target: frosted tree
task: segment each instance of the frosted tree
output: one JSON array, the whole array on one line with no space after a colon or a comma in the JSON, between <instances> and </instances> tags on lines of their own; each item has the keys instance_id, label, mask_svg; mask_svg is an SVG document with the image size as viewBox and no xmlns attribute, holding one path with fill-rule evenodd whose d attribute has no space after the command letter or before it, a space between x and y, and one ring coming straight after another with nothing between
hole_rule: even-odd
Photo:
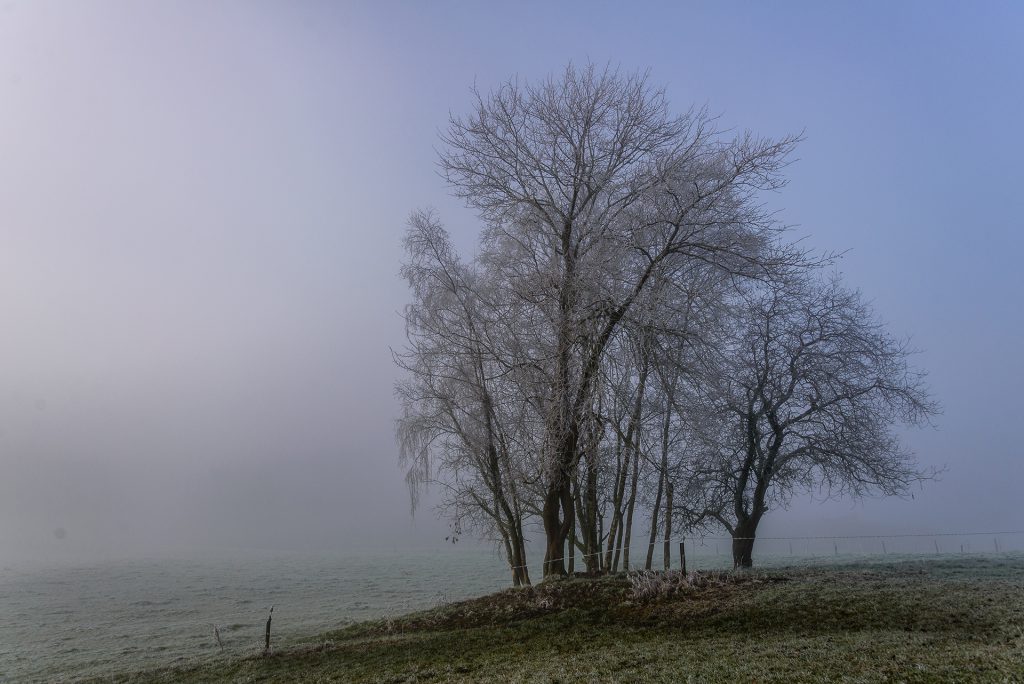
<instances>
[{"instance_id":1,"label":"frosted tree","mask_svg":"<svg viewBox=\"0 0 1024 684\"><path fill-rule=\"evenodd\" d=\"M920 425L939 410L926 391L923 372L910 365L911 348L887 332L858 293L844 288L837 278L824 279L812 274L746 286L735 302L733 328L705 380L706 386L695 423L710 458L699 488L707 506L704 513L719 521L732 534L734 565L749 568L758 524L770 508L783 505L798 491L820 489L827 495L905 494L912 484L930 476L901 444L893 428L901 424Z\"/></svg>"},{"instance_id":2,"label":"frosted tree","mask_svg":"<svg viewBox=\"0 0 1024 684\"><path fill-rule=\"evenodd\" d=\"M778 228L773 217L758 204L757 193L782 187L781 171L796 139L762 140L748 134L731 139L719 134L703 111L671 116L662 92L651 88L643 75L569 66L562 75L533 84L511 81L489 95L477 94L476 108L469 116L453 118L444 139L441 166L455 193L478 211L485 222L481 258L492 270L492 276L522 304L523 322L517 328L523 360L537 374L542 420L543 499L541 517L545 533L544 575L564 574L565 541L576 526L572 485L591 420L600 371L609 346L656 277L670 278L687 264L698 261L740 276L763 274Z\"/></svg>"},{"instance_id":3,"label":"frosted tree","mask_svg":"<svg viewBox=\"0 0 1024 684\"><path fill-rule=\"evenodd\" d=\"M446 234L433 215L420 213L412 217L406 239L408 258L402 270L413 292L413 302L405 308L407 346L394 357L408 375L396 388L404 410L398 422L398 437L415 508L420 487L434 483L444 491L443 503L458 530L464 527L475 527L500 543L511 568L513 585L530 584L523 527L528 513L521 491L523 456L537 449L528 443L537 426L524 425L529 410L516 383L510 382L508 334L499 303L488 295L499 296L479 270L458 261Z\"/></svg>"}]
</instances>

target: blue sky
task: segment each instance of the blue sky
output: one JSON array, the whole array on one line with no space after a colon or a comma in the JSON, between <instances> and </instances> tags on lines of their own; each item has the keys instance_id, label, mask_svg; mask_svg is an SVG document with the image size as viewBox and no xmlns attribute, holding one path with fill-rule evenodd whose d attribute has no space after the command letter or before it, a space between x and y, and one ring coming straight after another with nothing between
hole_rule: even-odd
<instances>
[{"instance_id":1,"label":"blue sky","mask_svg":"<svg viewBox=\"0 0 1024 684\"><path fill-rule=\"evenodd\" d=\"M403 342L399 311L406 297L398 272L405 219L416 207L435 206L465 251L472 252L479 223L448 194L435 169L437 132L470 105L470 85L486 90L515 75L536 78L586 60L648 70L677 109L707 105L725 127L772 136L805 131L787 189L766 199L813 249L847 251L838 268L871 299L895 332L912 336L944 412L935 428L906 436L924 463L947 466L945 475L909 500L819 504L803 500L765 521L765 532L819 533L1024 528L1017 497L1024 475L1017 429L1024 285L1021 273L1024 158L1024 6L1017 3L473 3L7 2L0 5L0 424L0 549L56 555L51 529L68 528L67 548L129 551L167 544L372 545L381 540L438 540L446 531L427 514L410 522L392 435L394 370L389 349Z\"/></svg>"}]
</instances>

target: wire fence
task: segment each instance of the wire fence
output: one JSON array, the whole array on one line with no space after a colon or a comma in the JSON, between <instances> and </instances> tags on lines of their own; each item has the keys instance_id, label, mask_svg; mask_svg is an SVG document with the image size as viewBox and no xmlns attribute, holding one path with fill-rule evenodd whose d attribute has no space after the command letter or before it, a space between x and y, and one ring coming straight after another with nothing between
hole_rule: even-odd
<instances>
[{"instance_id":1,"label":"wire fence","mask_svg":"<svg viewBox=\"0 0 1024 684\"><path fill-rule=\"evenodd\" d=\"M652 550L653 565L664 564L664 550L667 543L670 556L678 563L678 550L682 544L688 559L703 561L697 564L712 567L711 559L721 559L724 564L732 566L732 542L737 541L754 541L754 556L768 559L771 565L784 564L785 557L795 561L827 558L864 559L891 556L896 557L978 553L1000 553L1024 550L1024 530L994 531L834 535L817 535L738 537L715 535L680 536L648 542L636 542L629 545L629 568L624 565L626 546L613 546L589 553L580 553L575 548L565 555L564 561L579 561L586 565L587 558L620 559L619 569L628 570L646 565L647 553ZM542 570L543 561L509 566L508 570ZM636 559L642 559L642 564L636 563Z\"/></svg>"}]
</instances>

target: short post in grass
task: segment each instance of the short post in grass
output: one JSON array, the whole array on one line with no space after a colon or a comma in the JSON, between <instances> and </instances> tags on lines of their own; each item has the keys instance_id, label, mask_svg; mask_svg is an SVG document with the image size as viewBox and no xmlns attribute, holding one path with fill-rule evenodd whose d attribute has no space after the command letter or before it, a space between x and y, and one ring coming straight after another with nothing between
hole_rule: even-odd
<instances>
[{"instance_id":1,"label":"short post in grass","mask_svg":"<svg viewBox=\"0 0 1024 684\"><path fill-rule=\"evenodd\" d=\"M273 604L268 615L268 619L266 623L265 636L265 642L264 655L269 654L270 650L271 629L272 615L274 607Z\"/></svg>"},{"instance_id":2,"label":"short post in grass","mask_svg":"<svg viewBox=\"0 0 1024 684\"><path fill-rule=\"evenodd\" d=\"M935 548L936 554L939 555L940 553L938 544L936 539L933 539L933 541Z\"/></svg>"},{"instance_id":3,"label":"short post in grass","mask_svg":"<svg viewBox=\"0 0 1024 684\"><path fill-rule=\"evenodd\" d=\"M685 544L684 539L679 541L679 551L681 566L681 570L683 575L685 576L687 572L686 565Z\"/></svg>"},{"instance_id":4,"label":"short post in grass","mask_svg":"<svg viewBox=\"0 0 1024 684\"><path fill-rule=\"evenodd\" d=\"M887 555L887 551L884 539L881 541L883 550L883 555Z\"/></svg>"}]
</instances>

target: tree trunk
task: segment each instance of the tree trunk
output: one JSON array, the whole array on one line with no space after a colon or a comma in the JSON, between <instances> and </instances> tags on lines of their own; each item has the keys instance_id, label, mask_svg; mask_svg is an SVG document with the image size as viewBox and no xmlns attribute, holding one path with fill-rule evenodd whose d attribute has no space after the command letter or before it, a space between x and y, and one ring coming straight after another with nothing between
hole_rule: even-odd
<instances>
[{"instance_id":1,"label":"tree trunk","mask_svg":"<svg viewBox=\"0 0 1024 684\"><path fill-rule=\"evenodd\" d=\"M504 545L507 559L509 563L512 576L513 586L517 587L521 586L520 581L520 575L518 567L517 553L513 550L513 546L509 535L502 528L501 532L503 545Z\"/></svg>"},{"instance_id":2,"label":"tree trunk","mask_svg":"<svg viewBox=\"0 0 1024 684\"><path fill-rule=\"evenodd\" d=\"M640 465L639 444L635 444L633 448L634 456L630 498L628 502L625 525L625 529L623 551L623 569L628 572L629 570L629 555L631 540L631 534L634 510L637 494Z\"/></svg>"},{"instance_id":3,"label":"tree trunk","mask_svg":"<svg viewBox=\"0 0 1024 684\"><path fill-rule=\"evenodd\" d=\"M769 450L768 457L760 472L755 471L756 483L751 496L751 507L748 513L743 504L742 493L745 489L746 482L741 483L735 505L735 509L737 520L736 526L731 532L733 539L732 545L733 549L734 568L752 568L752 553L758 524L766 510L765 501L766 493L771 480L771 469L777 454L777 447Z\"/></svg>"},{"instance_id":4,"label":"tree trunk","mask_svg":"<svg viewBox=\"0 0 1024 684\"><path fill-rule=\"evenodd\" d=\"M623 532L624 526L619 524L617 536L615 539L615 547L614 556L609 570L613 573L618 572L622 549Z\"/></svg>"},{"instance_id":5,"label":"tree trunk","mask_svg":"<svg viewBox=\"0 0 1024 684\"><path fill-rule=\"evenodd\" d=\"M568 573L571 577L575 572L575 562L576 540L576 526L574 525L570 530L568 542L568 551L569 555L568 562Z\"/></svg>"},{"instance_id":6,"label":"tree trunk","mask_svg":"<svg viewBox=\"0 0 1024 684\"><path fill-rule=\"evenodd\" d=\"M622 506L625 494L628 472L628 455L623 446L623 440L621 434L616 437L616 468L612 501L611 522L609 529L604 565L605 569L613 571L618 566L619 542L621 535Z\"/></svg>"},{"instance_id":7,"label":"tree trunk","mask_svg":"<svg viewBox=\"0 0 1024 684\"><path fill-rule=\"evenodd\" d=\"M526 566L526 557L521 525L521 519L517 518L511 522L511 529L506 542L513 579L513 585L517 587L530 585L530 580L528 570Z\"/></svg>"},{"instance_id":8,"label":"tree trunk","mask_svg":"<svg viewBox=\"0 0 1024 684\"><path fill-rule=\"evenodd\" d=\"M665 535L663 551L664 561L664 569L667 571L671 569L671 545L672 523L673 493L673 484L670 479L666 485Z\"/></svg>"},{"instance_id":9,"label":"tree trunk","mask_svg":"<svg viewBox=\"0 0 1024 684\"><path fill-rule=\"evenodd\" d=\"M575 514L571 486L571 478L564 473L558 478L558 482L549 485L545 498L542 515L546 541L544 563L544 578L566 575L564 559L565 547L570 531L575 524Z\"/></svg>"},{"instance_id":10,"label":"tree trunk","mask_svg":"<svg viewBox=\"0 0 1024 684\"><path fill-rule=\"evenodd\" d=\"M526 559L525 542L521 530L521 520L519 520L519 528L520 532L516 540L516 546L518 549L518 562L520 573L520 578L522 586L527 586L531 585L531 581Z\"/></svg>"},{"instance_id":11,"label":"tree trunk","mask_svg":"<svg viewBox=\"0 0 1024 684\"><path fill-rule=\"evenodd\" d=\"M649 539L649 543L645 565L645 569L649 570L652 568L653 558L656 542L659 516L664 485L664 467L659 474L659 478L655 501L652 508L651 519L651 525Z\"/></svg>"},{"instance_id":12,"label":"tree trunk","mask_svg":"<svg viewBox=\"0 0 1024 684\"><path fill-rule=\"evenodd\" d=\"M592 450L588 455L588 469L586 483L585 503L584 507L588 515L584 532L584 542L585 564L588 574L598 574L601 569L601 538L602 530L599 524L598 497L598 484L596 462L598 457Z\"/></svg>"},{"instance_id":13,"label":"tree trunk","mask_svg":"<svg viewBox=\"0 0 1024 684\"><path fill-rule=\"evenodd\" d=\"M520 579L521 585L529 586L531 582L527 565L527 559L522 521L522 512L519 500L518 495L513 486L512 492L513 494L514 516L512 530L512 539L513 549L518 559L516 563L519 567ZM514 482L514 478L509 478L509 482Z\"/></svg>"},{"instance_id":14,"label":"tree trunk","mask_svg":"<svg viewBox=\"0 0 1024 684\"><path fill-rule=\"evenodd\" d=\"M753 517L741 521L736 525L732 533L732 548L734 564L734 568L748 568L752 567L752 556L758 520Z\"/></svg>"},{"instance_id":15,"label":"tree trunk","mask_svg":"<svg viewBox=\"0 0 1024 684\"><path fill-rule=\"evenodd\" d=\"M542 515L546 541L543 573L544 577L565 575L565 569L563 560L565 537L562 532L563 527L560 513L562 495L561 491L562 487L555 484L550 484L545 497Z\"/></svg>"},{"instance_id":16,"label":"tree trunk","mask_svg":"<svg viewBox=\"0 0 1024 684\"><path fill-rule=\"evenodd\" d=\"M664 486L668 479L668 468L669 436L671 424L671 408L666 406L664 421L662 426L661 463L656 499L652 510L650 539L645 569L650 570L652 566L656 537L658 519ZM670 534L666 531L665 538L670 538ZM674 383L670 391L674 391ZM667 506L671 509L671 503Z\"/></svg>"},{"instance_id":17,"label":"tree trunk","mask_svg":"<svg viewBox=\"0 0 1024 684\"><path fill-rule=\"evenodd\" d=\"M637 395L630 421L627 434L625 465L627 471L632 467L630 490L627 506L623 547L623 570L629 572L629 557L633 516L637 494L640 465L640 440L642 413L646 383L649 371L649 362L646 354L641 365L639 380L636 391ZM632 464L629 463L632 456Z\"/></svg>"}]
</instances>

